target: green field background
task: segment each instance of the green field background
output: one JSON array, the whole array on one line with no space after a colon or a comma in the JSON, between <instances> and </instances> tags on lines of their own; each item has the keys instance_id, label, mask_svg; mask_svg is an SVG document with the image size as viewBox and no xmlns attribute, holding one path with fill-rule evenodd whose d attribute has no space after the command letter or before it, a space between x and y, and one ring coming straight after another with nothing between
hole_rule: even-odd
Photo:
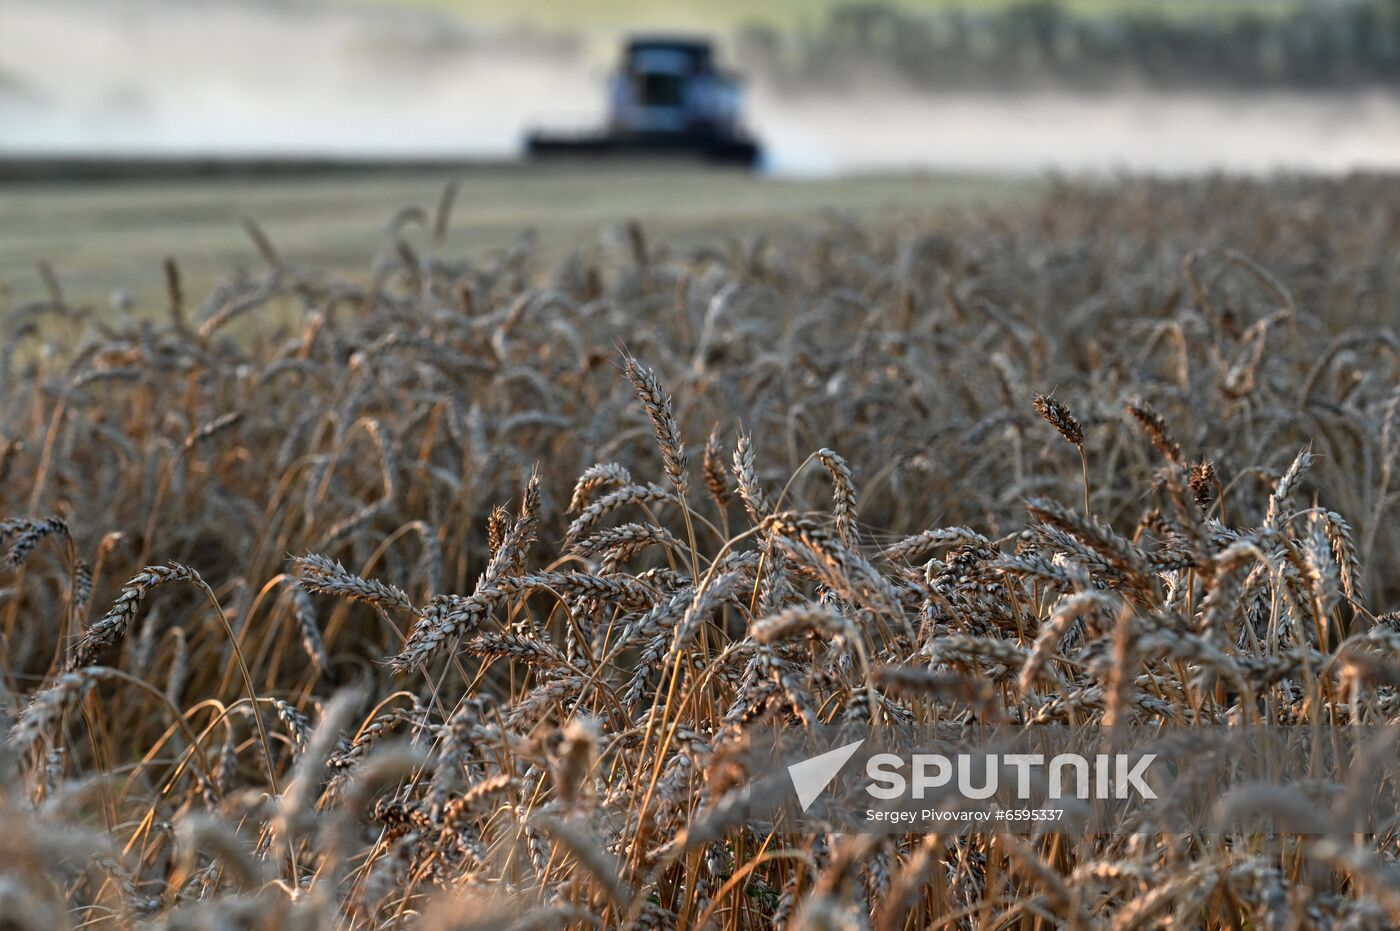
<instances>
[{"instance_id":1,"label":"green field background","mask_svg":"<svg viewBox=\"0 0 1400 931\"><path fill-rule=\"evenodd\" d=\"M650 234L678 245L723 245L723 241L821 221L825 215L896 222L933 209L1027 197L1038 185L1034 181L946 175L788 180L715 170L654 167L615 171L524 166L476 167L457 174L435 173L270 179L231 179L176 182L83 182L0 186L0 282L12 305L46 295L37 264L48 261L70 301L101 307L119 290L133 300L137 313L162 306L164 258L170 255L180 264L192 298L241 266L257 271L261 260L242 229L241 218L254 218L290 262L367 279L375 254L393 247L389 223L403 208L433 209L449 179L460 183L447 247L448 257L487 258L513 246L523 234L534 235L543 268L573 251L604 248L611 229L631 219L641 220ZM403 236L417 248L425 240L424 230L409 226Z\"/></svg>"}]
</instances>

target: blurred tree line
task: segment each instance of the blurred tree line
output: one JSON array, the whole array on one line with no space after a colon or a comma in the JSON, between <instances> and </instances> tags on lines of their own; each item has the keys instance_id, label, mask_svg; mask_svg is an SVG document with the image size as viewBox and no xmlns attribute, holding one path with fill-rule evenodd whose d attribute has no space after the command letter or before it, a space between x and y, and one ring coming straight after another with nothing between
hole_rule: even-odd
<instances>
[{"instance_id":1,"label":"blurred tree line","mask_svg":"<svg viewBox=\"0 0 1400 931\"><path fill-rule=\"evenodd\" d=\"M1024 0L1005 6L970 5L916 11L876 2L840 5L814 30L790 33L756 25L742 30L738 52L743 65L788 85L837 84L862 74L894 75L913 84L930 88L1019 86L1048 82L1082 88L1119 86L1124 80L1162 86L1334 88L1400 83L1400 0L1335 0L1264 7L1223 2L1187 10L1167 4L1078 9L1053 0Z\"/></svg>"}]
</instances>

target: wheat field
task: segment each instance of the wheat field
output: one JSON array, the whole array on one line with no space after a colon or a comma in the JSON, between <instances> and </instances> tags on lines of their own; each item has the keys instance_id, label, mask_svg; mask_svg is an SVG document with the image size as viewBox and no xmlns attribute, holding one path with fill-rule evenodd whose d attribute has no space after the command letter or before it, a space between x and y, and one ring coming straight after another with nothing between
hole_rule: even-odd
<instances>
[{"instance_id":1,"label":"wheat field","mask_svg":"<svg viewBox=\"0 0 1400 931\"><path fill-rule=\"evenodd\" d=\"M447 249L453 198L400 216L392 240L362 278L297 265L251 223L262 266L195 293L173 263L156 318L90 314L52 294L7 308L0 368L0 728L0 926L17 928L1105 928L1389 928L1400 922L1396 834L1275 837L1167 833L869 836L757 828L745 819L744 743L752 728L781 721L1093 723L1400 722L1400 538L1394 524L1400 434L1400 181L1358 177L1057 184L1036 201L901 220L818 218L798 230L677 245L634 224L610 247L538 263L527 240L488 259Z\"/></svg>"}]
</instances>

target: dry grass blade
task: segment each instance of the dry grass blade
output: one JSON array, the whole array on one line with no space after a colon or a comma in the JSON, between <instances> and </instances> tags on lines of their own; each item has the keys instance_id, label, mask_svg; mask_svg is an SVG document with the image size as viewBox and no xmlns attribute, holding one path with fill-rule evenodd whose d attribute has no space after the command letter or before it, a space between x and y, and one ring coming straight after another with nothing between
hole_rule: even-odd
<instances>
[{"instance_id":1,"label":"dry grass blade","mask_svg":"<svg viewBox=\"0 0 1400 931\"><path fill-rule=\"evenodd\" d=\"M1084 434L1082 425L1073 415L1070 409L1051 395L1037 394L1033 400L1033 405L1042 418L1053 427L1068 442L1076 447L1082 447L1084 443Z\"/></svg>"},{"instance_id":2,"label":"dry grass blade","mask_svg":"<svg viewBox=\"0 0 1400 931\"><path fill-rule=\"evenodd\" d=\"M1126 406L1126 410L1137 423L1158 451L1170 462L1180 465L1182 458L1182 451L1180 445L1172 435L1163 416L1143 399L1131 399Z\"/></svg>"},{"instance_id":3,"label":"dry grass blade","mask_svg":"<svg viewBox=\"0 0 1400 931\"><path fill-rule=\"evenodd\" d=\"M152 589L173 581L195 582L198 577L195 571L178 563L164 566L151 566L144 569L124 586L120 596L107 613L92 624L72 648L69 659L70 668L91 665L104 650L124 637L137 615L144 600Z\"/></svg>"},{"instance_id":4,"label":"dry grass blade","mask_svg":"<svg viewBox=\"0 0 1400 931\"><path fill-rule=\"evenodd\" d=\"M369 579L365 579L348 572L339 562L317 554L308 554L292 560L300 585L312 592L348 598L385 609L395 609L416 615L416 609L406 593L394 586Z\"/></svg>"},{"instance_id":5,"label":"dry grass blade","mask_svg":"<svg viewBox=\"0 0 1400 931\"><path fill-rule=\"evenodd\" d=\"M596 840L575 824L552 816L542 815L535 818L533 822L552 837L567 850L570 856L578 862L607 894L610 900L617 906L625 910L632 897L622 879L619 865Z\"/></svg>"},{"instance_id":6,"label":"dry grass blade","mask_svg":"<svg viewBox=\"0 0 1400 931\"><path fill-rule=\"evenodd\" d=\"M854 529L857 518L856 495L852 474L849 466L843 458L832 450L823 448L815 454L823 466L831 475L834 490L832 514L837 533L843 544L851 548L855 545Z\"/></svg>"},{"instance_id":7,"label":"dry grass blade","mask_svg":"<svg viewBox=\"0 0 1400 931\"><path fill-rule=\"evenodd\" d=\"M881 551L881 557L891 562L904 562L919 564L924 562L940 549L970 544L985 545L990 543L984 535L965 527L950 527L927 530L901 540Z\"/></svg>"},{"instance_id":8,"label":"dry grass blade","mask_svg":"<svg viewBox=\"0 0 1400 931\"><path fill-rule=\"evenodd\" d=\"M662 454L665 470L680 498L684 499L689 487L688 462L670 395L664 391L652 370L642 364L633 356L624 353L623 360L624 374L631 383L651 422Z\"/></svg>"}]
</instances>

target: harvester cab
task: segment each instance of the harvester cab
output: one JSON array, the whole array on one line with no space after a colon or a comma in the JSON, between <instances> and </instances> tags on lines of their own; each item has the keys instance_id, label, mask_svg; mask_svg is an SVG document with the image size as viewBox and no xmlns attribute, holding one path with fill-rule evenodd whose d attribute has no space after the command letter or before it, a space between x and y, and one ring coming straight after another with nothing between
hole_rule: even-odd
<instances>
[{"instance_id":1,"label":"harvester cab","mask_svg":"<svg viewBox=\"0 0 1400 931\"><path fill-rule=\"evenodd\" d=\"M714 135L734 135L738 127L739 88L737 80L716 70L710 44L705 41L637 39L628 43L623 60L611 83L610 128L616 133L659 134L694 133Z\"/></svg>"},{"instance_id":2,"label":"harvester cab","mask_svg":"<svg viewBox=\"0 0 1400 931\"><path fill-rule=\"evenodd\" d=\"M526 143L531 156L565 156L672 155L695 156L714 162L751 166L759 160L760 148L744 131L741 120L741 92L739 79L717 68L711 43L702 39L666 37L637 37L626 43L621 62L609 81L608 122L604 133L585 135L531 133Z\"/></svg>"}]
</instances>

